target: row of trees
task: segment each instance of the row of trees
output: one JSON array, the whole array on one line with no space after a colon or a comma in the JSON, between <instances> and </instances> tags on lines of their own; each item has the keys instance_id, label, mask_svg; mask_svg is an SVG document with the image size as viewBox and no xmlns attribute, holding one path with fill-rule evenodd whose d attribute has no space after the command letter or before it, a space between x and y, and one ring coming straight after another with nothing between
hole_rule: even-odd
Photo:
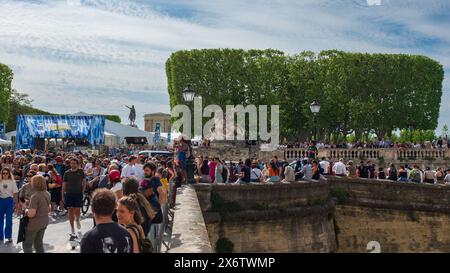
<instances>
[{"instance_id":1,"label":"row of trees","mask_svg":"<svg viewBox=\"0 0 450 273\"><path fill-rule=\"evenodd\" d=\"M9 105L9 101L11 93L11 83L13 78L13 74L11 69L7 66L3 64L0 63L0 122L6 122L8 118L10 106Z\"/></svg>"},{"instance_id":2,"label":"row of trees","mask_svg":"<svg viewBox=\"0 0 450 273\"><path fill-rule=\"evenodd\" d=\"M202 49L201 50L181 51L173 53L166 63L166 69L171 107L183 103L182 90L190 83L198 96L202 96L204 105L216 104L224 108L228 104L280 105L280 119L281 137L291 140L304 140L310 138L314 126L309 106L314 99L322 104L317 120L319 138L326 141L332 140L332 136L340 136L341 140L353 132L357 140L367 139L369 135L375 134L379 137L390 137L395 129L422 130L436 130L442 93L442 84L444 73L442 65L428 57L416 55L351 53L334 50L323 51L318 54L308 51L289 56L278 50ZM334 137L333 142L339 142L340 137Z\"/></svg>"}]
</instances>

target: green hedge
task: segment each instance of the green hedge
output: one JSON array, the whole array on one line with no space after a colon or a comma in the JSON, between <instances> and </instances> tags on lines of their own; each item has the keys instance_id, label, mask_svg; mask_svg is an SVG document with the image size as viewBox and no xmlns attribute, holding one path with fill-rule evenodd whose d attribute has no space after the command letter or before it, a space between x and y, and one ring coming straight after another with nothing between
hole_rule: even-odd
<instances>
[{"instance_id":1,"label":"green hedge","mask_svg":"<svg viewBox=\"0 0 450 273\"><path fill-rule=\"evenodd\" d=\"M225 105L230 104L280 105L280 125L282 137L293 139L305 139L310 137L313 127L309 104L314 100L318 100L322 107L318 117L319 136L324 140L334 135L344 135L354 132L357 140L374 132L381 137L392 134L392 130L412 128L423 130L434 130L437 126L442 93L442 84L444 73L442 65L428 57L416 55L351 53L334 50L323 51L318 54L308 51L290 56L278 50L206 49L174 52L166 62L166 70L171 107L180 104L185 104L182 97L182 90L191 83L197 94L202 96L204 105L217 104L225 110Z\"/></svg>"}]
</instances>

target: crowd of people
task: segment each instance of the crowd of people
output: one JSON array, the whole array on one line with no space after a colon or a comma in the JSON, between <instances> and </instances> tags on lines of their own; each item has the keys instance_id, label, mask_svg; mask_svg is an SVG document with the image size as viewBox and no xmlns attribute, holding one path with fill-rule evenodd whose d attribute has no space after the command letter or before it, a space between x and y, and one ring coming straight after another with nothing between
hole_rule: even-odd
<instances>
[{"instance_id":1,"label":"crowd of people","mask_svg":"<svg viewBox=\"0 0 450 273\"><path fill-rule=\"evenodd\" d=\"M27 150L6 152L0 159L1 170L0 189L0 243L12 244L13 214L28 218L23 246L24 252L44 252L43 242L50 217L57 218L67 216L70 237L81 238L80 249L81 253L117 253L160 252L162 238L168 223L168 211L174 204L176 188L187 182L186 161L191 155L190 145L182 138L174 143L175 158L161 156L147 158L143 155L88 155L77 152L43 152ZM320 180L330 176L341 176L389 180L396 181L450 185L450 169L439 168L432 170L429 166L423 170L416 166L390 164L387 168L378 167L371 161L352 162L340 159L335 162L328 158L317 159L318 148L311 142L308 147L308 157L291 162L280 160L275 156L267 162L259 159L247 159L236 162L227 161L218 157L195 157L194 172L195 183L239 184L262 183L291 183L302 180ZM91 196L91 210L93 218L92 229L85 234L81 234L81 212L86 196Z\"/></svg>"},{"instance_id":2,"label":"crowd of people","mask_svg":"<svg viewBox=\"0 0 450 273\"><path fill-rule=\"evenodd\" d=\"M389 180L405 182L411 182L450 185L450 169L445 169L441 167L434 169L427 167L423 170L417 165L411 166L407 164L397 166L392 163L386 168L376 166L371 160L365 161L355 162L351 160L346 161L342 158L335 162L324 157L320 160L313 157L299 159L294 162L288 162L280 160L275 156L270 161L265 163L257 159L246 159L245 161L233 162L224 161L217 157L210 157L206 158L200 157L196 158L195 178L196 182L205 183L234 183L238 184L255 183L294 182L301 180L317 180L326 179L326 176L337 176L353 178L364 178Z\"/></svg>"},{"instance_id":3,"label":"crowd of people","mask_svg":"<svg viewBox=\"0 0 450 273\"><path fill-rule=\"evenodd\" d=\"M335 144L320 142L317 143L317 149L330 149L339 148L343 149L362 148L368 148L372 149L377 148L383 148L406 149L445 149L450 148L450 138L444 138L440 137L432 141L428 141L420 143L416 142L406 142L396 143L391 140L387 139L377 139L373 141L369 142L363 142L359 141L353 142L342 142ZM278 148L306 148L309 146L309 142L288 142Z\"/></svg>"},{"instance_id":4,"label":"crowd of people","mask_svg":"<svg viewBox=\"0 0 450 273\"><path fill-rule=\"evenodd\" d=\"M88 156L81 153L60 152L56 153L41 153L37 151L22 150L6 152L0 159L1 170L0 189L0 243L9 244L13 243L13 214L28 218L23 246L24 252L44 252L43 243L45 231L49 223L49 217L58 218L68 216L69 236L81 239L80 252L98 253L113 252L161 252L161 238L167 226L167 210L174 205L174 189L182 184L183 175L173 158L162 157L146 158L144 156L126 155L115 156L99 155ZM81 210L84 200L87 195L91 196L91 209L93 217L93 228L85 234L81 235Z\"/></svg>"}]
</instances>

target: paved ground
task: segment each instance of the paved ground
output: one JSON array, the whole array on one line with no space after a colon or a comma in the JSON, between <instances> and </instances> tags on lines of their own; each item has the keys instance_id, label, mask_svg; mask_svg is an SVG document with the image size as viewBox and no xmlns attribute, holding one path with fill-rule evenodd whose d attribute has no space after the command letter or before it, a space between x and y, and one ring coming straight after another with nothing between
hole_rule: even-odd
<instances>
[{"instance_id":1,"label":"paved ground","mask_svg":"<svg viewBox=\"0 0 450 273\"><path fill-rule=\"evenodd\" d=\"M44 247L46 252L53 253L79 253L79 247L78 245L74 251L71 250L71 246L69 240L70 227L67 216L61 216L55 219L55 218L50 217L50 221L45 233L44 238ZM22 243L16 244L18 232L19 222L19 218L13 218L13 237L14 243L9 245L0 243L0 253L23 253ZM81 217L82 234L90 230L93 226L93 222L92 217L90 213L86 215Z\"/></svg>"}]
</instances>

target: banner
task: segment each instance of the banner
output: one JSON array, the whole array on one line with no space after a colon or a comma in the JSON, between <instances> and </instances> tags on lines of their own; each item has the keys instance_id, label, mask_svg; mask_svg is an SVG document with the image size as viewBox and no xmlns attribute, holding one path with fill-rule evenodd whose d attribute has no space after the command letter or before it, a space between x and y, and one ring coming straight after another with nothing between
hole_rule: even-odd
<instances>
[{"instance_id":1,"label":"banner","mask_svg":"<svg viewBox=\"0 0 450 273\"><path fill-rule=\"evenodd\" d=\"M33 115L20 115L17 117L16 138L16 149L27 149L34 148L36 138L85 138L93 146L101 144L104 144L104 132L105 120L104 116L55 116Z\"/></svg>"},{"instance_id":2,"label":"banner","mask_svg":"<svg viewBox=\"0 0 450 273\"><path fill-rule=\"evenodd\" d=\"M155 128L154 143L159 143L160 141L160 123L156 123Z\"/></svg>"}]
</instances>

